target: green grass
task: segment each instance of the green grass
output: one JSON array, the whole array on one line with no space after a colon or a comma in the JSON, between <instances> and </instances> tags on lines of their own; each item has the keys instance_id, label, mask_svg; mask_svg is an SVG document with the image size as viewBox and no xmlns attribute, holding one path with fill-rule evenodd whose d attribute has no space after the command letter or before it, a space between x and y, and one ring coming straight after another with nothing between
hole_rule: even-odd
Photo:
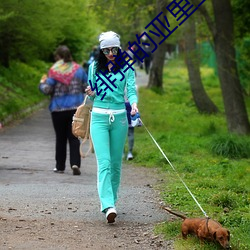
<instances>
[{"instance_id":1,"label":"green grass","mask_svg":"<svg viewBox=\"0 0 250 250\"><path fill-rule=\"evenodd\" d=\"M139 90L140 101L139 106L142 119L144 123L173 165L175 172L160 152L148 134L144 127L136 128L135 132L134 165L158 168L162 176L163 184L159 184L156 188L160 190L162 201L173 209L184 213L191 217L202 217L203 214L182 183L180 177L184 181L208 215L213 219L218 221L231 231L231 241L232 249L239 250L250 249L250 216L249 209L250 199L249 195L250 181L250 147L250 137L228 134L221 92L219 82L212 69L205 67L201 69L203 83L208 94L214 103L218 106L220 113L216 115L201 115L197 110L192 99L192 95L189 87L187 71L182 61L176 60L168 63L164 70L164 92L160 94L145 88ZM201 248L199 241L191 237L191 241L185 242L179 237L181 220L177 219L173 222L168 222L157 225L155 231L170 239L175 239L175 248L179 250L184 249L220 249L215 244L211 243L206 244ZM247 98L248 113L250 113L250 102Z\"/></svg>"},{"instance_id":2,"label":"green grass","mask_svg":"<svg viewBox=\"0 0 250 250\"><path fill-rule=\"evenodd\" d=\"M19 62L12 62L9 69L3 68L5 67L0 67L0 122L3 122L11 115L17 118L20 117L21 111L33 107L40 102L46 98L41 94L38 89L38 85L42 74L46 73L49 67L43 62L36 61L29 65Z\"/></svg>"}]
</instances>

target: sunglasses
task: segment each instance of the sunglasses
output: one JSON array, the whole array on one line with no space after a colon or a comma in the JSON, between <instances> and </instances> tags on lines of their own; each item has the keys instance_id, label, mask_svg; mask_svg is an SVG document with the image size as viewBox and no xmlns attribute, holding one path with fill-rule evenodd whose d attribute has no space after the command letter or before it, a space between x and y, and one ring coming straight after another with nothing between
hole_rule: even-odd
<instances>
[{"instance_id":1,"label":"sunglasses","mask_svg":"<svg viewBox=\"0 0 250 250\"><path fill-rule=\"evenodd\" d=\"M107 49L109 48L105 48L101 51L103 51L104 55L109 55L109 54L111 50L112 54L117 54L119 49L118 47L113 47L115 48Z\"/></svg>"}]
</instances>

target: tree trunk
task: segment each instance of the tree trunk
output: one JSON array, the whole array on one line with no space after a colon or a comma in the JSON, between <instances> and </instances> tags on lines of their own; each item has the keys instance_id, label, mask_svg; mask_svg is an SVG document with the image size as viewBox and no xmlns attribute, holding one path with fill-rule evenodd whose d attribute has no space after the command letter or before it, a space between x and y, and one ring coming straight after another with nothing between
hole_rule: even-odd
<instances>
[{"instance_id":1,"label":"tree trunk","mask_svg":"<svg viewBox=\"0 0 250 250\"><path fill-rule=\"evenodd\" d=\"M153 56L152 65L150 71L149 77L149 81L147 87L150 88L155 87L161 89L163 89L163 70L165 58L166 49L163 43L154 53Z\"/></svg>"},{"instance_id":2,"label":"tree trunk","mask_svg":"<svg viewBox=\"0 0 250 250\"><path fill-rule=\"evenodd\" d=\"M149 81L147 87L149 88L156 87L160 89L163 89L163 70L165 58L166 49L166 45L165 47L163 42L162 44L157 46L159 47L154 51L153 55L152 66L150 70ZM164 13L160 16L160 20L165 24L164 15L166 15L167 9L166 11L167 1L165 0L157 0L157 13L158 15L161 11L162 12ZM158 37L153 40L158 44L162 39L162 37ZM164 27L160 26L160 30L164 33L165 33Z\"/></svg>"},{"instance_id":3,"label":"tree trunk","mask_svg":"<svg viewBox=\"0 0 250 250\"><path fill-rule=\"evenodd\" d=\"M215 25L216 31L214 35L214 41L218 67L218 73L220 81L222 92L228 128L230 132L233 132L239 134L246 134L250 133L250 126L249 122L242 89L240 83L237 68L235 51L234 44L233 17L231 5L229 0L212 0L214 13L215 17Z\"/></svg>"},{"instance_id":4,"label":"tree trunk","mask_svg":"<svg viewBox=\"0 0 250 250\"><path fill-rule=\"evenodd\" d=\"M200 74L200 59L198 51L197 53L196 42L196 32L195 21L193 17L190 17L187 23L186 21L185 40L185 48L186 60L188 71L190 85L193 98L197 108L200 113L206 113L210 114L218 112L218 108L216 106L211 100L207 94L202 83L201 77Z\"/></svg>"}]
</instances>

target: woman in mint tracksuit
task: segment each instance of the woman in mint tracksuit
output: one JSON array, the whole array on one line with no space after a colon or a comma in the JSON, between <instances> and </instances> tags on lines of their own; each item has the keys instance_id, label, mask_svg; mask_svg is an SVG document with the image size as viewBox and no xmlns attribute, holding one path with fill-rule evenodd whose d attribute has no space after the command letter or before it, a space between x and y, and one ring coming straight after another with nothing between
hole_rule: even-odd
<instances>
[{"instance_id":1,"label":"woman in mint tracksuit","mask_svg":"<svg viewBox=\"0 0 250 250\"><path fill-rule=\"evenodd\" d=\"M113 223L117 215L115 205L117 201L118 190L120 185L122 158L124 146L126 139L128 128L128 124L124 100L124 93L126 89L128 99L132 108L131 115L138 113L137 102L137 96L135 84L135 75L133 69L128 69L126 73L122 73L126 70L127 64L122 69L115 61L115 57L121 53L119 35L111 31L101 33L99 38L100 46L100 51L98 59L89 66L88 81L89 85L86 89L86 92L93 101L93 108L91 118L90 132L93 143L96 156L98 169L97 178L97 184L98 192L101 204L101 211L105 213L108 223ZM109 82L112 81L114 85ZM99 75L98 77L95 73Z\"/></svg>"}]
</instances>

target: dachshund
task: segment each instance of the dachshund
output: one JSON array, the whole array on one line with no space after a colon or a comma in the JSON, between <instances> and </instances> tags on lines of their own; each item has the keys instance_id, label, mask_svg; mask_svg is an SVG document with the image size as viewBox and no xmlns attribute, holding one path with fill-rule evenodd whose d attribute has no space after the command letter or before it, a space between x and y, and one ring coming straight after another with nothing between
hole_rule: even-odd
<instances>
[{"instance_id":1,"label":"dachshund","mask_svg":"<svg viewBox=\"0 0 250 250\"><path fill-rule=\"evenodd\" d=\"M196 235L200 240L200 241L204 241L205 240L218 242L223 248L224 249L231 249L229 242L230 240L230 233L228 229L222 227L220 223L209 218L187 218L187 217L183 215L173 211L165 207L163 207L163 209L174 215L183 219L183 222L181 228L182 235L183 239L187 239L187 235L190 234Z\"/></svg>"}]
</instances>

